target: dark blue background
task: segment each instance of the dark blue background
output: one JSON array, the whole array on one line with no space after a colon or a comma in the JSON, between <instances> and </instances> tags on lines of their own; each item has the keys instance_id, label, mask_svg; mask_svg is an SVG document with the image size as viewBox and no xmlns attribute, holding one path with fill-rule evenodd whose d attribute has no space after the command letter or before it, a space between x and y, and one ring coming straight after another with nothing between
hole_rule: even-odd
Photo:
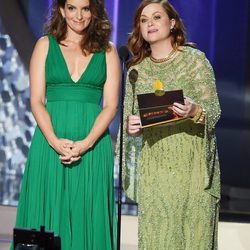
<instances>
[{"instance_id":1,"label":"dark blue background","mask_svg":"<svg viewBox=\"0 0 250 250\"><path fill-rule=\"evenodd\" d=\"M248 43L249 45L249 22L250 8L248 0L235 1L229 0L191 0L187 1L179 0L172 0L171 2L179 12L186 27L189 41L195 42L200 50L204 51L213 66L217 81L217 87L222 110L222 116L217 128L219 153L223 184L234 186L250 187L250 171L249 167L250 157L250 113L249 109L250 103L250 77L248 71L250 64ZM115 32L112 37L118 47L126 43L128 34L131 30L134 11L140 0L106 0L105 3L111 19L112 19ZM46 15L50 1L38 0L22 0L21 3L30 27L37 38L42 35L42 28ZM113 134L117 132L118 117L112 125ZM118 19L116 23L116 15L118 15Z\"/></svg>"}]
</instances>

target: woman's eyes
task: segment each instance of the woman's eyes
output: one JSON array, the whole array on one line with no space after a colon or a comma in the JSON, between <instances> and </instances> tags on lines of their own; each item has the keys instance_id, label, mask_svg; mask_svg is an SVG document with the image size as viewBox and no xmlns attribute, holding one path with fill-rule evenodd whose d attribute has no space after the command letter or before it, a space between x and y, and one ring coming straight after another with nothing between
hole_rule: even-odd
<instances>
[{"instance_id":1,"label":"woman's eyes","mask_svg":"<svg viewBox=\"0 0 250 250\"><path fill-rule=\"evenodd\" d=\"M68 6L68 10L72 11L72 10L76 9L72 6Z\"/></svg>"},{"instance_id":2,"label":"woman's eyes","mask_svg":"<svg viewBox=\"0 0 250 250\"><path fill-rule=\"evenodd\" d=\"M90 7L88 5L87 7L83 7L82 11L83 10L85 12L89 12L90 11ZM73 6L68 6L68 10L71 11L75 10L76 8Z\"/></svg>"},{"instance_id":3,"label":"woman's eyes","mask_svg":"<svg viewBox=\"0 0 250 250\"><path fill-rule=\"evenodd\" d=\"M161 16L160 15L156 15L152 18L155 20L157 20L161 19Z\"/></svg>"},{"instance_id":4,"label":"woman's eyes","mask_svg":"<svg viewBox=\"0 0 250 250\"><path fill-rule=\"evenodd\" d=\"M90 11L90 7L85 7L82 9L86 12Z\"/></svg>"},{"instance_id":5,"label":"woman's eyes","mask_svg":"<svg viewBox=\"0 0 250 250\"><path fill-rule=\"evenodd\" d=\"M141 18L141 23L146 23L150 20L152 19L148 18ZM161 16L159 15L155 15L154 17L153 15L153 20L155 20L156 21L161 19Z\"/></svg>"},{"instance_id":6,"label":"woman's eyes","mask_svg":"<svg viewBox=\"0 0 250 250\"><path fill-rule=\"evenodd\" d=\"M141 18L141 23L145 23L149 20L144 18L142 20Z\"/></svg>"}]
</instances>

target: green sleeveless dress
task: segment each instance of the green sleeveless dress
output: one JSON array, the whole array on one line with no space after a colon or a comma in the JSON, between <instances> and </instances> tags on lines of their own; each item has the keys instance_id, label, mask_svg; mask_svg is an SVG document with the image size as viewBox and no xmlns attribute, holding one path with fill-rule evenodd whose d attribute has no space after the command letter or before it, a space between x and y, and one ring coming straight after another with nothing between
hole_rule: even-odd
<instances>
[{"instance_id":1,"label":"green sleeveless dress","mask_svg":"<svg viewBox=\"0 0 250 250\"><path fill-rule=\"evenodd\" d=\"M61 164L58 155L49 145L38 126L34 134L26 165L18 207L16 227L32 228L39 229L41 225L45 225L45 230L52 230L61 237L62 250L105 250L116 249L116 214L113 183L113 174L114 160L112 143L107 130L96 143L93 148L83 155L80 161L69 166ZM54 130L58 138L66 138L74 141L84 139L90 131L97 117L101 111L99 104L102 97L104 84L106 79L106 60L105 51L95 52L86 69L79 80L75 83L71 78L66 63L58 43L52 36L48 36L49 40L49 48L45 66L46 74L46 96L47 100L46 107L50 115Z\"/></svg>"}]
</instances>

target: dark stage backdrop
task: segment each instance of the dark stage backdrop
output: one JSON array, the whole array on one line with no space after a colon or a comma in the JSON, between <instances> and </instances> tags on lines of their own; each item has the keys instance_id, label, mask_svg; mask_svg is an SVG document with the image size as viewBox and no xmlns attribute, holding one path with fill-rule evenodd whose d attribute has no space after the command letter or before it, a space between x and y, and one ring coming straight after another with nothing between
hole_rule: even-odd
<instances>
[{"instance_id":1,"label":"dark stage backdrop","mask_svg":"<svg viewBox=\"0 0 250 250\"><path fill-rule=\"evenodd\" d=\"M250 158L250 75L250 46L248 45L250 41L250 4L248 0L235 1L231 0L191 0L187 1L179 0L172 0L171 2L176 8L180 14L185 24L189 41L196 43L198 48L205 52L215 71L218 92L222 109L222 116L217 128L217 135L223 187L223 203L225 200L225 206L234 210L246 210L242 204L246 204L250 208L250 170L249 166ZM139 0L106 0L105 4L113 24L113 28L112 41L119 47L127 42L128 34L131 30L134 10L140 2ZM52 0L19 0L18 4L24 16L29 29L35 38L41 37L42 32L42 27L50 5ZM111 126L111 133L115 139L119 121L118 115ZM6 16L3 21L3 25L6 31L8 31L8 23L11 19L7 22ZM242 203L233 203L240 197L245 201ZM11 1L2 0L7 5Z\"/></svg>"}]
</instances>

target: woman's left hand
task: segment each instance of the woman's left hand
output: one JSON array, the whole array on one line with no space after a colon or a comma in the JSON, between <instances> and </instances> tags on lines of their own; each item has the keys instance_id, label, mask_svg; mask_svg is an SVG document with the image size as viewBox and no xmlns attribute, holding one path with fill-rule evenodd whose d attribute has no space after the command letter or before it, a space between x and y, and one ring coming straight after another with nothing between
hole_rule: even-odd
<instances>
[{"instance_id":1,"label":"woman's left hand","mask_svg":"<svg viewBox=\"0 0 250 250\"><path fill-rule=\"evenodd\" d=\"M80 157L90 148L89 146L89 142L85 139L80 141L75 141L73 145L72 152L72 153L74 157L79 157L80 155Z\"/></svg>"},{"instance_id":2,"label":"woman's left hand","mask_svg":"<svg viewBox=\"0 0 250 250\"><path fill-rule=\"evenodd\" d=\"M179 116L187 118L188 117L194 117L197 112L198 108L198 106L191 98L187 97L185 97L184 100L184 105L183 105L179 103L174 103L172 108L175 113Z\"/></svg>"},{"instance_id":3,"label":"woman's left hand","mask_svg":"<svg viewBox=\"0 0 250 250\"><path fill-rule=\"evenodd\" d=\"M73 163L74 162L79 161L82 155L90 148L87 140L83 140L81 141L76 141L74 142L72 148L71 146L71 151L72 155L70 159L69 160L65 160L67 159L63 157L65 156L60 156L61 162L64 164L68 165Z\"/></svg>"}]
</instances>

